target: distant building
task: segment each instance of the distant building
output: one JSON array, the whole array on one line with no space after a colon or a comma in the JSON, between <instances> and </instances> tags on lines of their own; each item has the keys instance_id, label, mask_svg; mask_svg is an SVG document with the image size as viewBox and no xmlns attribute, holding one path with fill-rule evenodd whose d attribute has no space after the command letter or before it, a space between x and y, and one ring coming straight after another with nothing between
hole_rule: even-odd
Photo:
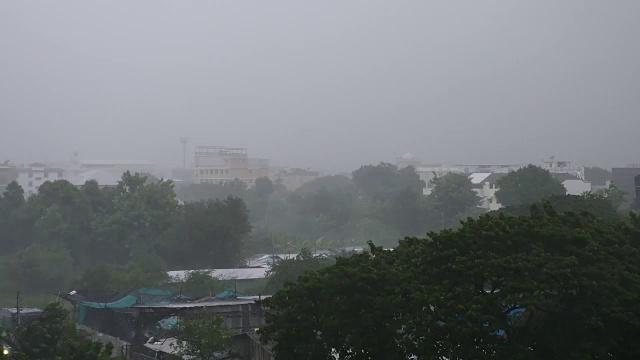
<instances>
[{"instance_id":1,"label":"distant building","mask_svg":"<svg viewBox=\"0 0 640 360\"><path fill-rule=\"evenodd\" d=\"M115 187L121 179L121 175L116 174L116 173L99 170L93 169L95 170L88 170L80 172L76 172L68 175L65 175L65 179L74 185L79 186L83 186L88 181L95 180L100 187Z\"/></svg>"},{"instance_id":2,"label":"distant building","mask_svg":"<svg viewBox=\"0 0 640 360\"><path fill-rule=\"evenodd\" d=\"M542 168L548 171L552 174L569 174L583 180L585 179L584 175L585 171L584 167L580 167L572 166L570 161L565 161L555 160L555 157L552 157L546 160L543 160Z\"/></svg>"},{"instance_id":3,"label":"distant building","mask_svg":"<svg viewBox=\"0 0 640 360\"><path fill-rule=\"evenodd\" d=\"M416 168L416 173L419 175L420 179L424 181L426 185L424 189L423 188L423 193L425 196L430 194L434 187L431 183L431 180L437 177L441 177L451 173L465 174L464 170L460 168L452 166L434 165L428 165Z\"/></svg>"},{"instance_id":4,"label":"distant building","mask_svg":"<svg viewBox=\"0 0 640 360\"><path fill-rule=\"evenodd\" d=\"M229 148L217 146L197 146L195 149L194 164L194 182L200 184L204 183L223 184L237 179L244 182L249 187L254 186L257 178L269 176L269 160L265 159L249 158L245 148Z\"/></svg>"},{"instance_id":5,"label":"distant building","mask_svg":"<svg viewBox=\"0 0 640 360\"><path fill-rule=\"evenodd\" d=\"M129 171L132 173L153 173L155 169L155 164L147 161L133 160L80 160L78 163L79 167L84 171L91 169L96 170L100 170L113 173L121 176L123 172Z\"/></svg>"},{"instance_id":6,"label":"distant building","mask_svg":"<svg viewBox=\"0 0 640 360\"><path fill-rule=\"evenodd\" d=\"M495 194L499 189L497 184L498 180L507 175L506 173L474 173L469 176L473 186L473 189L482 200L479 206L490 211L501 209L502 205L498 201Z\"/></svg>"},{"instance_id":7,"label":"distant building","mask_svg":"<svg viewBox=\"0 0 640 360\"><path fill-rule=\"evenodd\" d=\"M479 207L492 211L500 209L502 207L495 195L499 189L498 182L500 179L508 175L508 173L472 173L469 177L473 185L473 189L482 200ZM591 190L591 184L570 174L564 173L550 174L557 180L562 183L566 190L568 195L581 195Z\"/></svg>"},{"instance_id":8,"label":"distant building","mask_svg":"<svg viewBox=\"0 0 640 360\"><path fill-rule=\"evenodd\" d=\"M613 183L616 187L626 193L625 200L625 205L628 206L633 203L636 199L640 197L640 164L631 164L626 167L616 168L612 168Z\"/></svg>"},{"instance_id":9,"label":"distant building","mask_svg":"<svg viewBox=\"0 0 640 360\"><path fill-rule=\"evenodd\" d=\"M551 173L552 176L557 180L561 182L567 191L567 195L581 195L592 190L591 183L588 182L577 176L570 173Z\"/></svg>"},{"instance_id":10,"label":"distant building","mask_svg":"<svg viewBox=\"0 0 640 360\"><path fill-rule=\"evenodd\" d=\"M171 179L176 182L187 183L192 183L194 180L194 169L186 168L173 168L171 171Z\"/></svg>"},{"instance_id":11,"label":"distant building","mask_svg":"<svg viewBox=\"0 0 640 360\"><path fill-rule=\"evenodd\" d=\"M315 180L320 176L319 172L313 171L297 168L291 168L278 171L274 176L276 181L280 181L284 185L286 189L290 191L294 191L301 187L305 184Z\"/></svg>"},{"instance_id":12,"label":"distant building","mask_svg":"<svg viewBox=\"0 0 640 360\"><path fill-rule=\"evenodd\" d=\"M0 165L0 196L4 192L7 185L13 181L17 181L18 177L18 172L17 168L13 165L8 164L8 162Z\"/></svg>"},{"instance_id":13,"label":"distant building","mask_svg":"<svg viewBox=\"0 0 640 360\"><path fill-rule=\"evenodd\" d=\"M33 163L26 167L18 169L18 177L17 182L23 189L25 193L25 197L31 196L37 193L39 187L46 181L54 181L63 179L63 170L58 168L51 168L44 164L40 163Z\"/></svg>"},{"instance_id":14,"label":"distant building","mask_svg":"<svg viewBox=\"0 0 640 360\"><path fill-rule=\"evenodd\" d=\"M410 166L412 166L417 169L418 167L422 166L422 161L416 159L412 153L409 152L396 159L396 166L400 169Z\"/></svg>"}]
</instances>

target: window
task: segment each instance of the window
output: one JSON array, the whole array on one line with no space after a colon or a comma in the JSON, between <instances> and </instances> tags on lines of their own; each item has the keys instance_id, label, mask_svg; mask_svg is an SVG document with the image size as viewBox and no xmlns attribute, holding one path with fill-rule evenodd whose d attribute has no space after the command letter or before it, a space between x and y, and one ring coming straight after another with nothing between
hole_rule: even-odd
<instances>
[{"instance_id":1,"label":"window","mask_svg":"<svg viewBox=\"0 0 640 360\"><path fill-rule=\"evenodd\" d=\"M226 169L225 172L227 174L229 174L229 169Z\"/></svg>"},{"instance_id":2,"label":"window","mask_svg":"<svg viewBox=\"0 0 640 360\"><path fill-rule=\"evenodd\" d=\"M202 168L200 171L200 174L204 174L204 170Z\"/></svg>"},{"instance_id":3,"label":"window","mask_svg":"<svg viewBox=\"0 0 640 360\"><path fill-rule=\"evenodd\" d=\"M36 177L35 180L38 180L36 181L41 180L42 180L42 177Z\"/></svg>"},{"instance_id":4,"label":"window","mask_svg":"<svg viewBox=\"0 0 640 360\"><path fill-rule=\"evenodd\" d=\"M49 178L49 173L45 172L44 174L44 178Z\"/></svg>"},{"instance_id":5,"label":"window","mask_svg":"<svg viewBox=\"0 0 640 360\"><path fill-rule=\"evenodd\" d=\"M215 171L215 174L218 174L219 172L219 171L217 168Z\"/></svg>"},{"instance_id":6,"label":"window","mask_svg":"<svg viewBox=\"0 0 640 360\"><path fill-rule=\"evenodd\" d=\"M249 169L248 172L250 174L252 174L252 169Z\"/></svg>"},{"instance_id":7,"label":"window","mask_svg":"<svg viewBox=\"0 0 640 360\"><path fill-rule=\"evenodd\" d=\"M29 181L28 184L29 187L33 187L33 182L31 181Z\"/></svg>"},{"instance_id":8,"label":"window","mask_svg":"<svg viewBox=\"0 0 640 360\"><path fill-rule=\"evenodd\" d=\"M28 177L31 178L33 177L33 173L29 172Z\"/></svg>"}]
</instances>

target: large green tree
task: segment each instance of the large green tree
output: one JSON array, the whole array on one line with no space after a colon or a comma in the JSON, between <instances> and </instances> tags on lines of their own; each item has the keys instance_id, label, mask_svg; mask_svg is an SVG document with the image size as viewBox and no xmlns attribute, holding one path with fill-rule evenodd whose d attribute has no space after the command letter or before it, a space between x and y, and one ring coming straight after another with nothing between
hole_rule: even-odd
<instances>
[{"instance_id":1,"label":"large green tree","mask_svg":"<svg viewBox=\"0 0 640 360\"><path fill-rule=\"evenodd\" d=\"M181 319L179 325L177 340L174 346L180 355L201 360L209 360L218 359L228 347L230 340L230 334L223 321L222 317L204 313L199 318L185 319Z\"/></svg>"},{"instance_id":2,"label":"large green tree","mask_svg":"<svg viewBox=\"0 0 640 360\"><path fill-rule=\"evenodd\" d=\"M100 260L112 263L124 264L148 253L157 253L160 248L162 235L170 228L179 209L172 182L163 180L156 182L147 182L147 178L137 173L133 174L125 172L115 191L113 203L113 210L97 218L96 222L97 242L95 249L100 256Z\"/></svg>"},{"instance_id":3,"label":"large green tree","mask_svg":"<svg viewBox=\"0 0 640 360\"><path fill-rule=\"evenodd\" d=\"M334 258L319 257L314 255L310 250L303 248L296 258L283 260L275 263L268 272L269 280L264 291L268 294L272 294L284 288L287 283L295 283L299 277L308 272L317 271L331 265L336 262Z\"/></svg>"},{"instance_id":4,"label":"large green tree","mask_svg":"<svg viewBox=\"0 0 640 360\"><path fill-rule=\"evenodd\" d=\"M226 200L211 200L204 202L186 203L176 217L173 226L165 234L161 252L171 267L185 269L198 269L216 267L233 267L239 262L242 252L243 242L251 231L251 227L247 207L241 199L229 196Z\"/></svg>"},{"instance_id":5,"label":"large green tree","mask_svg":"<svg viewBox=\"0 0 640 360\"><path fill-rule=\"evenodd\" d=\"M434 206L434 210L442 214L446 223L451 225L460 220L469 216L470 211L478 207L481 199L473 189L473 185L468 177L464 174L450 173L440 177L436 177L431 180L431 184L433 185L433 189L428 196Z\"/></svg>"},{"instance_id":6,"label":"large green tree","mask_svg":"<svg viewBox=\"0 0 640 360\"><path fill-rule=\"evenodd\" d=\"M112 343L105 346L99 343L90 341L87 336L76 329L75 324L70 320L68 311L62 308L59 303L50 303L39 317L17 331L17 351L21 354L16 354L16 359L47 360L108 360L112 358L113 348Z\"/></svg>"},{"instance_id":7,"label":"large green tree","mask_svg":"<svg viewBox=\"0 0 640 360\"><path fill-rule=\"evenodd\" d=\"M341 359L406 359L415 356L419 359L633 359L640 358L640 347L636 340L640 325L640 229L621 223L605 222L588 213L558 212L547 204L544 208L534 207L530 216L482 216L477 220L467 220L460 229L432 233L425 239L407 238L392 252L373 247L372 253L339 259L335 266L302 276L298 282L275 294L266 304L271 309L264 332L265 341L274 341L276 357L280 359L326 359L336 355Z\"/></svg>"},{"instance_id":8,"label":"large green tree","mask_svg":"<svg viewBox=\"0 0 640 360\"><path fill-rule=\"evenodd\" d=\"M499 188L495 195L500 203L504 206L512 206L532 204L544 198L554 195L562 195L566 194L566 190L562 184L557 180L546 170L533 165L529 165L517 170L498 180L497 184Z\"/></svg>"}]
</instances>

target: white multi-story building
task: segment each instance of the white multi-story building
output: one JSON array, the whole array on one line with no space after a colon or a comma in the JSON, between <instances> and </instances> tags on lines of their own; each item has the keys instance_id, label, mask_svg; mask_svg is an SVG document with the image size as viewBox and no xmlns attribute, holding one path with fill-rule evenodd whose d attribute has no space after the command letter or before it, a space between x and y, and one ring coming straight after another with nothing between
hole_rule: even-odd
<instances>
[{"instance_id":1,"label":"white multi-story building","mask_svg":"<svg viewBox=\"0 0 640 360\"><path fill-rule=\"evenodd\" d=\"M502 207L495 195L499 188L497 181L508 174L506 173L472 173L469 177L473 185L474 190L482 200L480 206L488 210L496 210ZM565 187L567 195L581 195L587 192L591 191L591 184L573 175L566 173L552 173L551 175Z\"/></svg>"},{"instance_id":2,"label":"white multi-story building","mask_svg":"<svg viewBox=\"0 0 640 360\"><path fill-rule=\"evenodd\" d=\"M54 181L63 179L63 170L58 168L50 168L41 163L28 164L28 167L18 169L18 177L17 182L23 188L26 198L37 193L39 187L46 181Z\"/></svg>"},{"instance_id":3,"label":"white multi-story building","mask_svg":"<svg viewBox=\"0 0 640 360\"><path fill-rule=\"evenodd\" d=\"M199 146L195 148L194 165L194 182L200 184L204 183L223 184L237 179L244 182L248 186L254 186L257 178L264 177L268 177L270 173L269 168L269 160L265 159L249 158L245 148L229 148L217 146Z\"/></svg>"}]
</instances>

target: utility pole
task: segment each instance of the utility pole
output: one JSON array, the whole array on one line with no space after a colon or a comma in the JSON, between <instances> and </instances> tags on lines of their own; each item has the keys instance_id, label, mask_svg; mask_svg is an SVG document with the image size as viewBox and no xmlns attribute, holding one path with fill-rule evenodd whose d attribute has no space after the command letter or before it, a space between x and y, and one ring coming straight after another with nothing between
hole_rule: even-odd
<instances>
[{"instance_id":1,"label":"utility pole","mask_svg":"<svg viewBox=\"0 0 640 360\"><path fill-rule=\"evenodd\" d=\"M16 301L16 321L18 328L20 325L20 291L17 292Z\"/></svg>"},{"instance_id":2,"label":"utility pole","mask_svg":"<svg viewBox=\"0 0 640 360\"><path fill-rule=\"evenodd\" d=\"M181 137L180 140L181 145L182 143L183 151L183 168L187 169L186 168L186 147L188 142L188 138L186 137Z\"/></svg>"}]
</instances>

